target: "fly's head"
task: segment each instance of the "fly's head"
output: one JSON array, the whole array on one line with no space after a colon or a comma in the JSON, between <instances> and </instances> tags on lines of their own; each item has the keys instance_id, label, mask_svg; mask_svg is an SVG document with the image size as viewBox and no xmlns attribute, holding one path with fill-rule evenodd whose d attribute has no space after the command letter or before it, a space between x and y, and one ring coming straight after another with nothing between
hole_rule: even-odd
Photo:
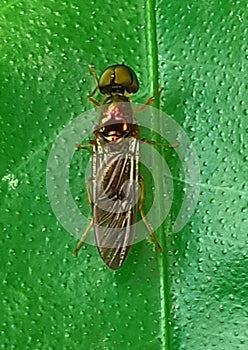
<instances>
[{"instance_id":1,"label":"fly's head","mask_svg":"<svg viewBox=\"0 0 248 350\"><path fill-rule=\"evenodd\" d=\"M99 83L99 89L102 94L106 96L109 95L109 96L116 92L123 94L125 93L132 94L137 92L139 88L138 80L135 72L129 67L123 64L121 65L113 65L105 69L100 78Z\"/></svg>"}]
</instances>

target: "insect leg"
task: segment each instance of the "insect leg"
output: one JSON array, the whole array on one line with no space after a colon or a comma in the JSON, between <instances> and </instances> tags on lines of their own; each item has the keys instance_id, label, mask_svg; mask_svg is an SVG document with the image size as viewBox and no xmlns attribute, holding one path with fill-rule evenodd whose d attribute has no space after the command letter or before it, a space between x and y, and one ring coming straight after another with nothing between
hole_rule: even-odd
<instances>
[{"instance_id":1,"label":"insect leg","mask_svg":"<svg viewBox=\"0 0 248 350\"><path fill-rule=\"evenodd\" d=\"M75 144L75 147L78 149L86 149L90 147L93 147L95 145L95 141L93 140L89 141L89 144L85 145L77 144Z\"/></svg>"},{"instance_id":2,"label":"insect leg","mask_svg":"<svg viewBox=\"0 0 248 350\"><path fill-rule=\"evenodd\" d=\"M91 220L85 231L82 236L76 248L73 252L73 255L76 256L77 256L79 251L81 248L86 237L90 230L93 225L93 218L91 218Z\"/></svg>"},{"instance_id":3,"label":"insect leg","mask_svg":"<svg viewBox=\"0 0 248 350\"><path fill-rule=\"evenodd\" d=\"M149 139L144 138L140 139L141 142L145 142L149 144L160 146L174 148L178 147L180 145L179 141L174 142L176 143L171 144L167 144L159 143L155 141Z\"/></svg>"},{"instance_id":4,"label":"insect leg","mask_svg":"<svg viewBox=\"0 0 248 350\"><path fill-rule=\"evenodd\" d=\"M90 178L87 183L87 194L88 200L90 204L91 206L92 204L92 200L90 191L90 187L92 183L93 180L94 179Z\"/></svg>"},{"instance_id":5,"label":"insect leg","mask_svg":"<svg viewBox=\"0 0 248 350\"><path fill-rule=\"evenodd\" d=\"M99 85L99 80L97 76L95 71L95 67L92 65L91 67L90 65L90 70L92 74L96 84L97 89Z\"/></svg>"},{"instance_id":6,"label":"insect leg","mask_svg":"<svg viewBox=\"0 0 248 350\"><path fill-rule=\"evenodd\" d=\"M88 97L89 101L98 107L102 105L92 97L95 95L99 88L99 81L95 71L95 67L93 66L91 66L90 69L96 84L96 86L89 96Z\"/></svg>"},{"instance_id":7,"label":"insect leg","mask_svg":"<svg viewBox=\"0 0 248 350\"><path fill-rule=\"evenodd\" d=\"M156 236L151 227L146 219L143 208L144 198L144 182L142 177L140 175L139 179L139 182L141 189L139 204L139 209L142 219L148 230L159 252L162 252L162 249L160 245Z\"/></svg>"},{"instance_id":8,"label":"insect leg","mask_svg":"<svg viewBox=\"0 0 248 350\"><path fill-rule=\"evenodd\" d=\"M145 104L138 107L134 109L134 113L138 113L142 111L154 102L155 98L160 94L163 88L161 86L158 88L158 92L154 95L149 98Z\"/></svg>"},{"instance_id":9,"label":"insect leg","mask_svg":"<svg viewBox=\"0 0 248 350\"><path fill-rule=\"evenodd\" d=\"M81 248L86 237L90 230L93 225L93 218L91 218L91 220L85 231L82 236L76 248L73 252L73 255L76 256L77 256L79 251ZM91 177L88 181L87 186L87 194L88 200L90 204L91 205L92 205L92 201L90 191L90 187L92 183L92 179Z\"/></svg>"}]
</instances>

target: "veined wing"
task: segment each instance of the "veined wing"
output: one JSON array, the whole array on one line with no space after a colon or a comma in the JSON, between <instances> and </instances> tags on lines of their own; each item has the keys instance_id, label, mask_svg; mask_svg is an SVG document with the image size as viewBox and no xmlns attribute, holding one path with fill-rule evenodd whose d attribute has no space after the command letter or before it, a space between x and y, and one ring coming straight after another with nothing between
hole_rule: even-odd
<instances>
[{"instance_id":1,"label":"veined wing","mask_svg":"<svg viewBox=\"0 0 248 350\"><path fill-rule=\"evenodd\" d=\"M123 264L127 256L133 242L135 235L135 226L137 215L137 205L139 192L138 189L138 174L139 141L134 138L129 138L122 141L118 144L108 144L96 148L93 159L93 214L96 242L100 255L108 267L114 270L120 268Z\"/></svg>"}]
</instances>

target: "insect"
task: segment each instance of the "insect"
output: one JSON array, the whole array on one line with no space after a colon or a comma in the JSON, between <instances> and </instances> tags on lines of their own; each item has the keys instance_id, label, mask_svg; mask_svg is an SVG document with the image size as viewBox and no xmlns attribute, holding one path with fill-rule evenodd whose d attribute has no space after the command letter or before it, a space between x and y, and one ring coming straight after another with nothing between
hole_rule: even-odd
<instances>
[{"instance_id":1,"label":"insect","mask_svg":"<svg viewBox=\"0 0 248 350\"><path fill-rule=\"evenodd\" d=\"M77 255L90 229L94 226L95 237L98 250L103 262L112 270L120 269L125 261L133 243L135 235L135 227L138 209L145 224L157 248L161 252L161 247L155 234L146 219L143 208L144 198L144 182L139 173L139 148L140 142L147 142L151 144L158 144L151 140L140 139L139 128L134 115L153 103L155 96L150 97L145 104L133 109L130 100L130 95L138 92L139 84L135 73L129 66L123 65L113 65L105 69L100 78L97 77L94 66L90 66L96 85L88 100L100 109L100 117L99 122L94 131L94 140L90 141L89 145L77 145L78 150L88 147L92 147L92 176L88 181L87 187L88 199L92 209L92 218L73 253ZM98 90L105 96L102 104L96 101L94 97ZM162 90L160 86L158 95ZM176 147L177 144L168 146Z\"/></svg>"}]
</instances>

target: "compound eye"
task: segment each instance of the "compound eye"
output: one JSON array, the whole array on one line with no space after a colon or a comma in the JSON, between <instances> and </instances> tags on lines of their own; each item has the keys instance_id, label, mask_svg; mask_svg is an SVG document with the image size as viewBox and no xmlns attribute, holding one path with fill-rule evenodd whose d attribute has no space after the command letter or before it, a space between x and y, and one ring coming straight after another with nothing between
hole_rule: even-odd
<instances>
[{"instance_id":1,"label":"compound eye","mask_svg":"<svg viewBox=\"0 0 248 350\"><path fill-rule=\"evenodd\" d=\"M116 78L116 82L125 87L127 92L130 93L135 93L138 91L139 85L137 77L135 73L130 67L123 65L118 65L115 70Z\"/></svg>"},{"instance_id":2,"label":"compound eye","mask_svg":"<svg viewBox=\"0 0 248 350\"><path fill-rule=\"evenodd\" d=\"M99 132L104 132L105 131L105 127L101 127L99 130Z\"/></svg>"},{"instance_id":3,"label":"compound eye","mask_svg":"<svg viewBox=\"0 0 248 350\"><path fill-rule=\"evenodd\" d=\"M100 92L104 94L112 91L116 88L120 89L121 87L129 93L135 93L139 90L139 85L137 77L135 73L130 67L123 65L115 65L107 68L102 74L99 81L99 86Z\"/></svg>"}]
</instances>

